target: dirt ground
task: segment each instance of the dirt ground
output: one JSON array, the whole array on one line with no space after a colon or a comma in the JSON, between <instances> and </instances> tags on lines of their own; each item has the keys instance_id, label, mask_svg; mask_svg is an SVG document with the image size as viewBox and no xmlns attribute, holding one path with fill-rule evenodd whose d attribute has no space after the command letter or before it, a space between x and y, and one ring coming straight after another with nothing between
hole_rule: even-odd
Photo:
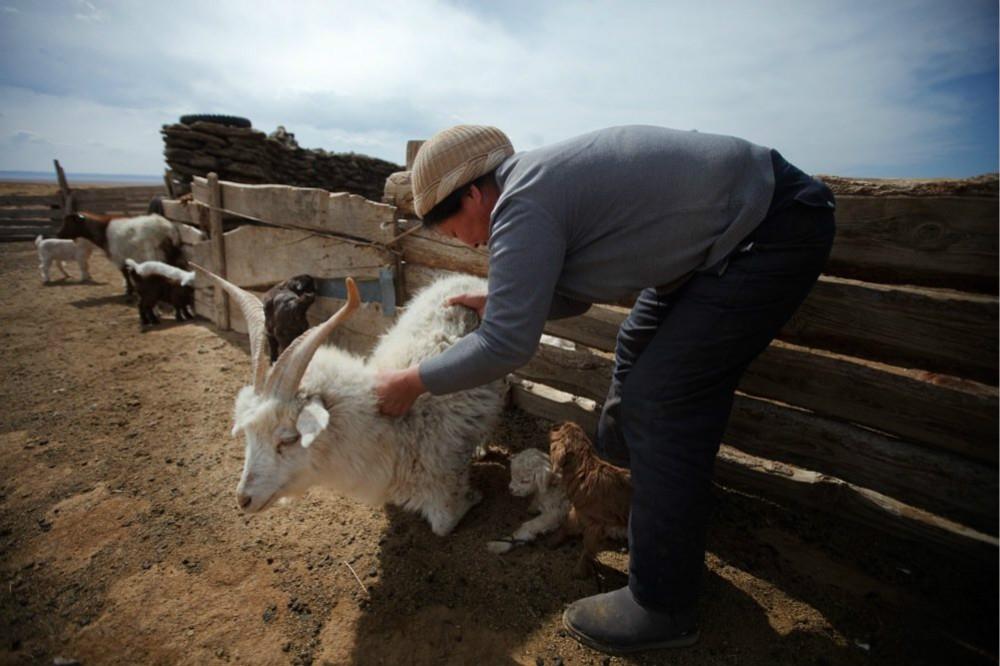
<instances>
[{"instance_id":1,"label":"dirt ground","mask_svg":"<svg viewBox=\"0 0 1000 666\"><path fill-rule=\"evenodd\" d=\"M220 333L203 320L140 331L136 310L124 302L119 276L101 256L91 259L96 283L59 282L42 287L31 243L0 243L0 664L50 664L59 657L87 664L686 664L989 664L997 662L997 567L962 565L859 528L720 488L710 541L700 643L690 649L613 659L579 646L561 631L560 615L567 602L626 581L627 556L619 547L601 554L601 575L578 581L570 576L579 545L525 547L502 557L486 553L485 541L512 531L525 517L526 501L509 496L503 459L474 464L473 481L487 496L450 537L438 539L416 515L359 505L317 490L291 505L248 519L236 510L235 489L242 463L242 444L228 436L232 399L248 377L247 345L241 335ZM501 453L546 446L547 423L509 411L489 443Z\"/></svg>"}]
</instances>

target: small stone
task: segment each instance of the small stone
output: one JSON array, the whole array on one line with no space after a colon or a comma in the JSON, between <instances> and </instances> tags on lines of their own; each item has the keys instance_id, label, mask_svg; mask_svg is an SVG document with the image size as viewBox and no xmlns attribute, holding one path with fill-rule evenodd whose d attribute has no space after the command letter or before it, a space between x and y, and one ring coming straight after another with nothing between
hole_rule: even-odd
<instances>
[{"instance_id":1,"label":"small stone","mask_svg":"<svg viewBox=\"0 0 1000 666\"><path fill-rule=\"evenodd\" d=\"M264 612L262 618L265 623L270 623L276 616L277 609L275 605L270 605Z\"/></svg>"},{"instance_id":2,"label":"small stone","mask_svg":"<svg viewBox=\"0 0 1000 666\"><path fill-rule=\"evenodd\" d=\"M81 662L74 658L70 658L58 656L53 659L52 666L81 666Z\"/></svg>"}]
</instances>

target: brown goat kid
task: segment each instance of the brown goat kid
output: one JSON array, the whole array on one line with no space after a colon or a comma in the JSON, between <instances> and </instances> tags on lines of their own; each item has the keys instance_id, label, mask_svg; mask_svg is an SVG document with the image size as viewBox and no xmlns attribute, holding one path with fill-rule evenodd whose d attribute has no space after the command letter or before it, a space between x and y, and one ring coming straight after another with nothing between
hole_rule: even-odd
<instances>
[{"instance_id":1,"label":"brown goat kid","mask_svg":"<svg viewBox=\"0 0 1000 666\"><path fill-rule=\"evenodd\" d=\"M557 477L571 504L569 515L554 539L554 545L558 545L574 534L583 534L583 551L574 572L576 577L585 577L593 572L595 558L604 538L626 538L632 490L630 472L601 460L594 451L591 442L581 427L573 422L565 422L550 432L550 454L553 475Z\"/></svg>"},{"instance_id":2,"label":"brown goat kid","mask_svg":"<svg viewBox=\"0 0 1000 666\"><path fill-rule=\"evenodd\" d=\"M274 363L278 357L295 339L309 328L306 313L316 296L316 287L314 278L306 273L288 279L272 287L264 296L263 301L265 320L265 328L268 341L271 362Z\"/></svg>"}]
</instances>

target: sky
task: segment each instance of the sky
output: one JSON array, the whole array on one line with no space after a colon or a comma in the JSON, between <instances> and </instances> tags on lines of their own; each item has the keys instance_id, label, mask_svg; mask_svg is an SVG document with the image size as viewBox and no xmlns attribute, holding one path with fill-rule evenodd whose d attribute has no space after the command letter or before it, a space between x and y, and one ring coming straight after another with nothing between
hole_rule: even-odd
<instances>
[{"instance_id":1,"label":"sky","mask_svg":"<svg viewBox=\"0 0 1000 666\"><path fill-rule=\"evenodd\" d=\"M427 138L442 128L461 123L494 125L506 131L517 150L527 150L606 126L648 124L739 136L777 149L806 172L861 177L964 177L998 170L998 9L996 0L751 0L575 1L515 0L285 1L0 0L0 170L51 171L54 157L71 173L161 174L164 168L160 128L191 112L246 116L264 133L285 125L302 147L363 153L402 164L407 140Z\"/></svg>"}]
</instances>

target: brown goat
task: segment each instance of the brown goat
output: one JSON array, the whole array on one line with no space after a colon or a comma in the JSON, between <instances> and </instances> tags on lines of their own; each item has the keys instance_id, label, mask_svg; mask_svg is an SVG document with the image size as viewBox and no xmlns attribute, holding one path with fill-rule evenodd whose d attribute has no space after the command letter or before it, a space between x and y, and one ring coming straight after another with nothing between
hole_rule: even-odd
<instances>
[{"instance_id":1,"label":"brown goat","mask_svg":"<svg viewBox=\"0 0 1000 666\"><path fill-rule=\"evenodd\" d=\"M550 432L550 455L553 475L557 477L571 504L569 515L554 540L554 545L558 545L571 535L583 534L583 551L574 572L577 577L584 577L593 571L593 564L603 539L626 537L632 491L630 472L601 460L595 453L591 442L581 427L573 422L565 422Z\"/></svg>"},{"instance_id":2,"label":"brown goat","mask_svg":"<svg viewBox=\"0 0 1000 666\"><path fill-rule=\"evenodd\" d=\"M158 215L149 215L133 217L119 217L86 212L67 214L56 236L63 239L85 238L101 248L110 260L122 273L125 280L126 296L130 296L135 291L130 275L125 266L125 259L131 259L140 262L151 260L163 261L167 259L167 248L180 245L179 233L169 220Z\"/></svg>"}]
</instances>

